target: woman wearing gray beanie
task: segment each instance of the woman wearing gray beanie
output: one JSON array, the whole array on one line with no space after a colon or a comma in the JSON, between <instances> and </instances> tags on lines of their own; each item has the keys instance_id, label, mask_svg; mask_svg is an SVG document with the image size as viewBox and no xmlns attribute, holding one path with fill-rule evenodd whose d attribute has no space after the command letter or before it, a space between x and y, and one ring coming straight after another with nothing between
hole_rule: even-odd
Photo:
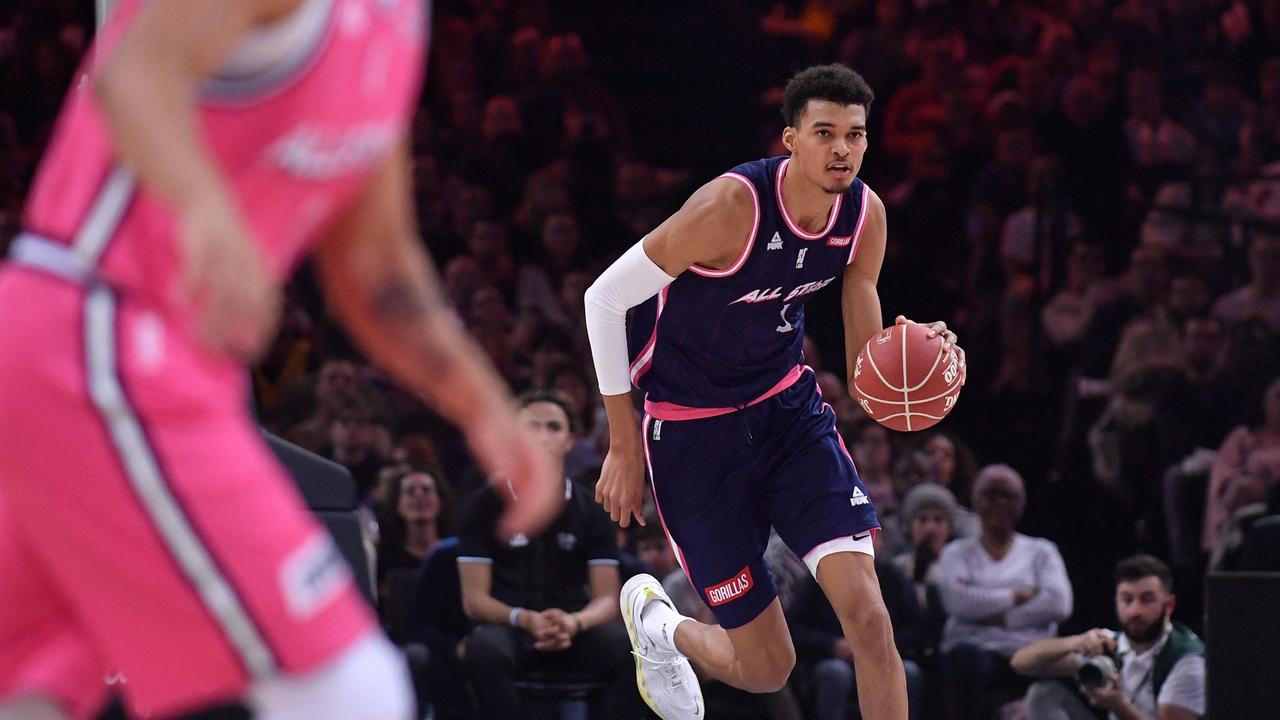
<instances>
[{"instance_id":1,"label":"woman wearing gray beanie","mask_svg":"<svg viewBox=\"0 0 1280 720\"><path fill-rule=\"evenodd\" d=\"M913 583L919 605L925 612L928 630L926 634L927 653L938 645L946 618L938 588L940 576L936 561L944 545L954 537L958 513L962 510L950 490L935 483L924 483L910 489L903 500L898 517L909 540L911 549L896 556L893 561Z\"/></svg>"}]
</instances>

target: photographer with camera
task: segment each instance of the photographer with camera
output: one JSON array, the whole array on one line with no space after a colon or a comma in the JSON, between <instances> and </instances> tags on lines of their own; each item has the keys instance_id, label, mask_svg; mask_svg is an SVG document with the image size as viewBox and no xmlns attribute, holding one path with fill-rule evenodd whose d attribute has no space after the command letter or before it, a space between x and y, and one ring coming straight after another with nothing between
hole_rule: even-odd
<instances>
[{"instance_id":1,"label":"photographer with camera","mask_svg":"<svg viewBox=\"0 0 1280 720\"><path fill-rule=\"evenodd\" d=\"M1116 610L1122 631L1094 629L1079 635L1042 640L1025 646L1012 656L1012 668L1027 676L1072 678L1080 691L1075 694L1065 682L1044 679L1032 685L1027 694L1027 712L1035 720L1091 720L1096 717L1086 704L1107 711L1112 720L1195 720L1205 713L1205 673L1204 644L1189 628L1169 620L1177 599L1172 593L1172 576L1167 564L1149 555L1138 555L1121 561L1116 568Z\"/></svg>"}]
</instances>

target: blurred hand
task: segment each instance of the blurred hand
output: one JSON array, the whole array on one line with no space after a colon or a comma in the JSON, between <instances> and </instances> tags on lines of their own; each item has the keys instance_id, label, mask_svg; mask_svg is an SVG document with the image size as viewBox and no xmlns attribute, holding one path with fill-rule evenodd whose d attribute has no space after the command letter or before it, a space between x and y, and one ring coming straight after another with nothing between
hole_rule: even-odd
<instances>
[{"instance_id":1,"label":"blurred hand","mask_svg":"<svg viewBox=\"0 0 1280 720\"><path fill-rule=\"evenodd\" d=\"M1016 589L1014 595L1014 599L1015 605L1020 605L1027 602L1036 596L1039 592L1038 588L1029 586Z\"/></svg>"},{"instance_id":2,"label":"blurred hand","mask_svg":"<svg viewBox=\"0 0 1280 720\"><path fill-rule=\"evenodd\" d=\"M545 611L544 613L548 618L559 630L559 636L563 641L563 646L556 649L567 649L572 643L573 638L578 634L578 624L573 615L557 608L552 608Z\"/></svg>"},{"instance_id":3,"label":"blurred hand","mask_svg":"<svg viewBox=\"0 0 1280 720\"><path fill-rule=\"evenodd\" d=\"M610 515L613 520L623 528L628 528L633 516L640 525L645 525L642 508L644 493L645 462L643 451L638 448L630 451L617 447L611 447L606 456L596 488L596 499Z\"/></svg>"},{"instance_id":4,"label":"blurred hand","mask_svg":"<svg viewBox=\"0 0 1280 720\"><path fill-rule=\"evenodd\" d=\"M1095 628L1076 636L1076 651L1087 656L1097 656L1109 651L1114 651L1116 646L1114 637L1105 630Z\"/></svg>"},{"instance_id":5,"label":"blurred hand","mask_svg":"<svg viewBox=\"0 0 1280 720\"><path fill-rule=\"evenodd\" d=\"M1081 685L1079 689L1093 707L1108 710L1118 715L1121 708L1128 703L1120 688L1118 678L1111 674L1109 685L1102 688L1094 688Z\"/></svg>"},{"instance_id":6,"label":"blurred hand","mask_svg":"<svg viewBox=\"0 0 1280 720\"><path fill-rule=\"evenodd\" d=\"M510 409L505 407L500 410L483 414L481 421L467 432L468 443L478 462L489 473L490 481L497 486L508 482L515 499L508 501L498 529L500 536L505 540L518 533L537 534L561 511L564 494L564 478L559 476L547 451L538 445L524 428L520 427Z\"/></svg>"},{"instance_id":7,"label":"blurred hand","mask_svg":"<svg viewBox=\"0 0 1280 720\"><path fill-rule=\"evenodd\" d=\"M929 337L942 336L944 343L944 352L955 356L960 366L960 384L963 386L967 379L967 361L965 351L958 344L958 337L954 332L948 329L946 324L943 320L926 324L929 329ZM917 324L903 316L899 315L895 319L895 325Z\"/></svg>"},{"instance_id":8,"label":"blurred hand","mask_svg":"<svg viewBox=\"0 0 1280 720\"><path fill-rule=\"evenodd\" d=\"M211 349L247 362L259 357L272 338L281 310L281 290L269 275L266 262L233 202L221 193L211 193L187 207L180 217L179 235L183 290L190 298L199 315L198 331L201 339Z\"/></svg>"},{"instance_id":9,"label":"blurred hand","mask_svg":"<svg viewBox=\"0 0 1280 720\"><path fill-rule=\"evenodd\" d=\"M543 652L550 652L563 650L568 648L571 642L572 630L566 630L558 616L568 616L562 611L554 608L537 613L526 612L534 617L529 623L535 627L530 631L535 640L534 649ZM573 620L569 618L571 625Z\"/></svg>"}]
</instances>

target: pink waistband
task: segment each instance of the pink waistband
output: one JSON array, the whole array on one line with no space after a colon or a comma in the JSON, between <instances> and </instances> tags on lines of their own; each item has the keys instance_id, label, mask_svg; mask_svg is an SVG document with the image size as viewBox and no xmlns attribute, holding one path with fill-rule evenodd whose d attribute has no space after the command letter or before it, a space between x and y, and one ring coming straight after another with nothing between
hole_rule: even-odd
<instances>
[{"instance_id":1,"label":"pink waistband","mask_svg":"<svg viewBox=\"0 0 1280 720\"><path fill-rule=\"evenodd\" d=\"M668 402L655 402L646 398L644 405L645 413L656 419L677 421L703 419L728 414L741 409L737 407L716 407L712 408L690 407ZM784 391L796 383L807 368L802 365L796 365L780 381L760 396L749 402L745 407L754 406Z\"/></svg>"}]
</instances>

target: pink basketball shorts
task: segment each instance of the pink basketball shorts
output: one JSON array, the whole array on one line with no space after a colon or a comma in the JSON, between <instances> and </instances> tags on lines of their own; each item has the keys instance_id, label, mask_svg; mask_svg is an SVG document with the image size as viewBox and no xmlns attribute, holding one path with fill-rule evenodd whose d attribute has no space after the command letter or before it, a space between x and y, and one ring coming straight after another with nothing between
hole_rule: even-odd
<instances>
[{"instance_id":1,"label":"pink basketball shorts","mask_svg":"<svg viewBox=\"0 0 1280 720\"><path fill-rule=\"evenodd\" d=\"M33 693L57 700L73 717L92 717L111 682L121 691L132 712L141 716L167 716L210 703L241 698L252 682L282 674L300 674L319 667L377 626L329 536L308 513L286 475L271 456L249 416L245 374L241 368L202 350L160 312L100 285L66 280L43 271L10 263L0 269L0 699Z\"/></svg>"}]
</instances>

